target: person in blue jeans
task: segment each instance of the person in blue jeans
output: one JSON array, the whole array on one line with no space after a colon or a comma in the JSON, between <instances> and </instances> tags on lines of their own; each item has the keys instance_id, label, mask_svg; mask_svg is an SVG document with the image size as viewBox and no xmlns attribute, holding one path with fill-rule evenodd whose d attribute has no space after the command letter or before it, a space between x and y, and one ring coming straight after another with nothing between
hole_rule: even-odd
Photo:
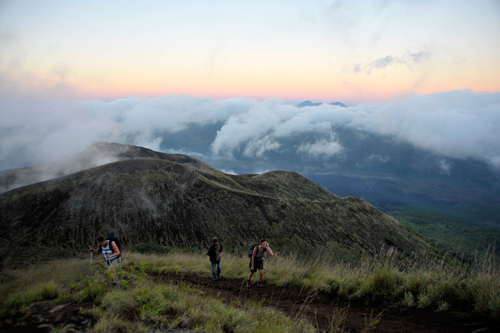
<instances>
[{"instance_id":1,"label":"person in blue jeans","mask_svg":"<svg viewBox=\"0 0 500 333\"><path fill-rule=\"evenodd\" d=\"M212 276L213 281L217 281L220 280L221 268L221 253L223 249L223 247L220 243L218 238L214 236L212 246L208 249L207 255L209 255L211 264Z\"/></svg>"}]
</instances>

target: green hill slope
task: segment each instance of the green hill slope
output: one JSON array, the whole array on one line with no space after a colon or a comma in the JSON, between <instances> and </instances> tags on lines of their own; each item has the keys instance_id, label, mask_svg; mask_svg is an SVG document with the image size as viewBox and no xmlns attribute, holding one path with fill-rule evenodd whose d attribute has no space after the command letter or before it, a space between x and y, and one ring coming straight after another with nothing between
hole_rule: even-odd
<instances>
[{"instance_id":1,"label":"green hill slope","mask_svg":"<svg viewBox=\"0 0 500 333\"><path fill-rule=\"evenodd\" d=\"M197 168L163 159L129 159L108 164L48 181L19 188L0 194L0 249L2 264L10 266L20 262L70 256L94 242L96 235L114 230L127 245L150 242L176 247L207 247L213 236L231 240L233 247L244 247L262 237L280 239L294 238L311 247L338 248L357 253L367 252L375 256L382 247L392 246L407 253L429 249L429 245L418 237L406 231L399 222L356 197L339 198L297 173L276 171L260 175L228 175L212 168Z\"/></svg>"}]
</instances>

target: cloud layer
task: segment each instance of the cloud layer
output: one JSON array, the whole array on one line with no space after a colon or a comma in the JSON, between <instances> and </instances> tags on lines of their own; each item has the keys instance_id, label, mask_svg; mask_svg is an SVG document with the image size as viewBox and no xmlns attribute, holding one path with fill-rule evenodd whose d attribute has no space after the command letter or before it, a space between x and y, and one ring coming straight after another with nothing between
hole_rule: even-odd
<instances>
[{"instance_id":1,"label":"cloud layer","mask_svg":"<svg viewBox=\"0 0 500 333\"><path fill-rule=\"evenodd\" d=\"M130 97L107 102L95 100L74 102L58 101L47 103L27 103L2 110L0 114L0 170L69 158L96 141L109 141L139 145L158 150L168 148L170 143L164 139L166 135L182 135L187 142L195 135L187 130L194 124L201 128L212 125L216 128L209 139L209 148L202 151L184 151L215 159L263 158L277 152L284 152L312 160L325 161L339 154L350 154L344 143L336 139L335 131L339 128L349 128L361 133L367 133L391 137L444 157L464 159L471 158L485 161L495 168L500 168L500 93L476 93L469 90L461 90L427 95L415 94L402 95L388 103L367 103L348 108L343 108L325 104L320 106L300 108L284 104L280 100L270 99L261 102L245 98L220 100L205 98L195 98L184 95L169 95L157 98ZM2 95L1 105L15 105L7 95ZM298 145L290 146L283 143L294 138L302 138ZM443 162L442 168L445 172L449 166Z\"/></svg>"}]
</instances>

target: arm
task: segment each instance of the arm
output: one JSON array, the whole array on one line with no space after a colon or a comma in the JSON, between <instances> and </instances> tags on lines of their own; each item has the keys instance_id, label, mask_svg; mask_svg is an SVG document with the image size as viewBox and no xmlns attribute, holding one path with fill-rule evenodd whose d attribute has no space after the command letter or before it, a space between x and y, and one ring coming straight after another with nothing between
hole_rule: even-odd
<instances>
[{"instance_id":1,"label":"arm","mask_svg":"<svg viewBox=\"0 0 500 333\"><path fill-rule=\"evenodd\" d=\"M99 244L95 250L92 246L89 246L89 250L94 253L97 254L101 253L101 251L102 253L101 248Z\"/></svg>"},{"instance_id":2,"label":"arm","mask_svg":"<svg viewBox=\"0 0 500 333\"><path fill-rule=\"evenodd\" d=\"M255 247L253 253L252 252L251 264L251 268L253 271L254 267L254 263L257 250L258 252L258 247Z\"/></svg>"},{"instance_id":3,"label":"arm","mask_svg":"<svg viewBox=\"0 0 500 333\"><path fill-rule=\"evenodd\" d=\"M266 250L269 255L273 256L274 254L269 245L268 245Z\"/></svg>"},{"instance_id":4,"label":"arm","mask_svg":"<svg viewBox=\"0 0 500 333\"><path fill-rule=\"evenodd\" d=\"M111 248L113 251L113 253L111 254L107 254L107 256L108 258L119 255L120 253L119 249L118 248L115 243L116 242L112 242L111 244Z\"/></svg>"}]
</instances>

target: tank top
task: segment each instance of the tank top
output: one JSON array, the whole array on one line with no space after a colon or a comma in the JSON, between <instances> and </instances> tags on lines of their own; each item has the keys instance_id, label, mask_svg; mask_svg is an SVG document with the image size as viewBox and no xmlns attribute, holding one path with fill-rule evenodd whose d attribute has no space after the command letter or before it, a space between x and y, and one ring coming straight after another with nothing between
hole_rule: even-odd
<instances>
[{"instance_id":1,"label":"tank top","mask_svg":"<svg viewBox=\"0 0 500 333\"><path fill-rule=\"evenodd\" d=\"M267 251L265 248L263 252L260 252L259 250L259 246L257 246L257 251L255 257L255 262L259 261L263 261L264 259L264 255Z\"/></svg>"},{"instance_id":2,"label":"tank top","mask_svg":"<svg viewBox=\"0 0 500 333\"><path fill-rule=\"evenodd\" d=\"M111 241L108 241L107 247L101 246L103 255L105 259L109 261L118 257L118 255L114 256L110 258L109 258L105 255L110 254L112 254L114 252L111 247Z\"/></svg>"}]
</instances>

